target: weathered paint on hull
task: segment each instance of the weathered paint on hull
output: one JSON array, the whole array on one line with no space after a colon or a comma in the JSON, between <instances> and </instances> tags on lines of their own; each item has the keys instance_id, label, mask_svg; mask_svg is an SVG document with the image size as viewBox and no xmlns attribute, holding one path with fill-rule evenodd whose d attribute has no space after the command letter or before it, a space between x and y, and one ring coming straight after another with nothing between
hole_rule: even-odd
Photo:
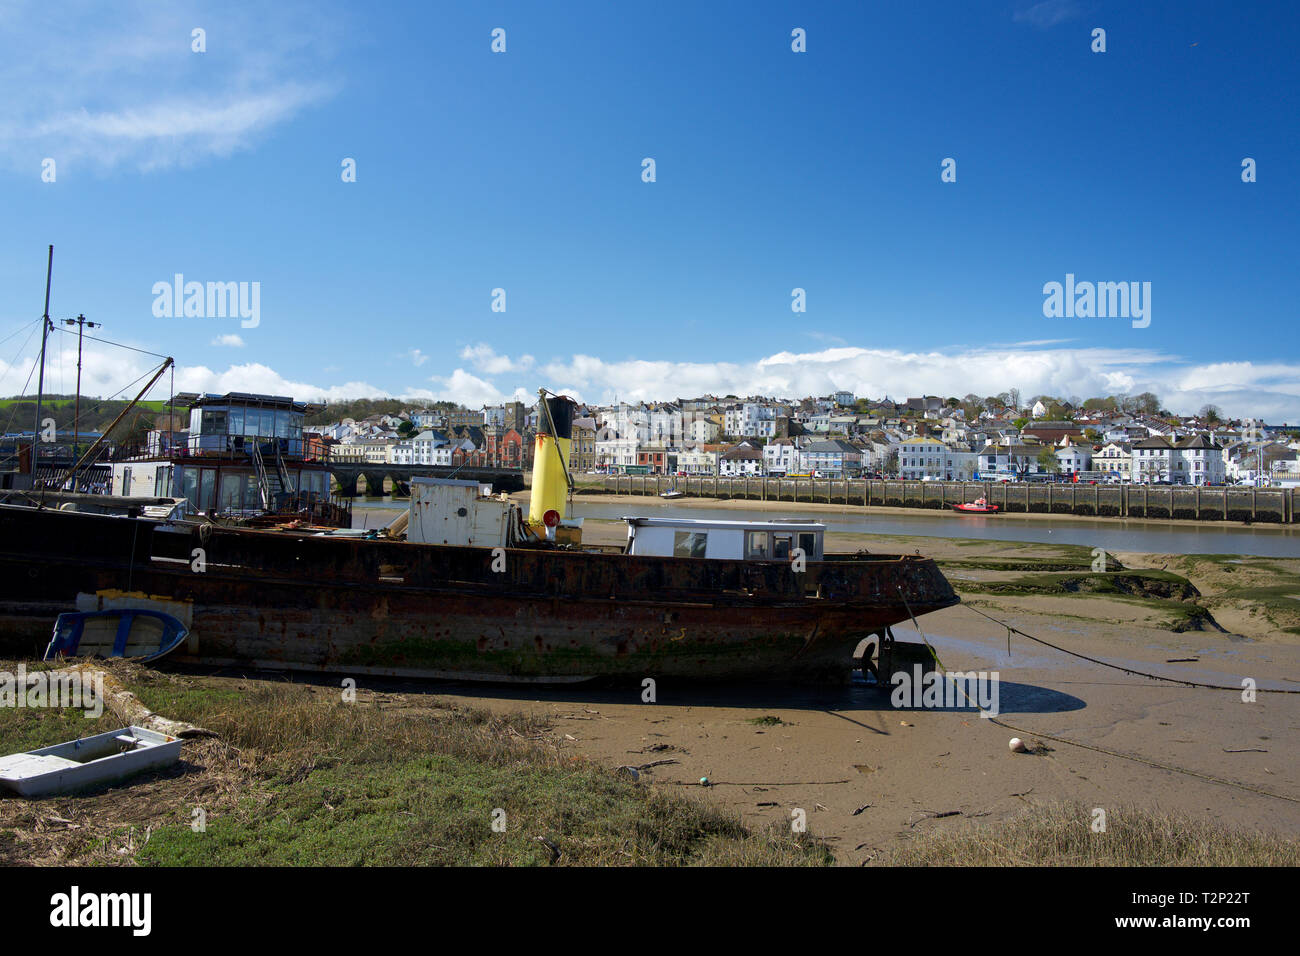
<instances>
[{"instance_id":1,"label":"weathered paint on hull","mask_svg":"<svg viewBox=\"0 0 1300 956\"><path fill-rule=\"evenodd\" d=\"M819 677L848 674L853 650L862 638L895 622L955 603L957 599L932 561L910 557L876 556L868 560L814 562L799 576L782 564L639 558L583 552L507 550L505 571L493 572L490 550L337 539L266 532L161 528L146 520L46 512L21 514L0 506L0 641L7 645L46 641L54 614L73 609L79 596L126 591L181 604L199 646L183 660L345 672L517 679L576 679L600 675L714 678ZM14 531L44 531L25 553L13 552ZM204 549L205 571L194 571L194 548Z\"/></svg>"}]
</instances>

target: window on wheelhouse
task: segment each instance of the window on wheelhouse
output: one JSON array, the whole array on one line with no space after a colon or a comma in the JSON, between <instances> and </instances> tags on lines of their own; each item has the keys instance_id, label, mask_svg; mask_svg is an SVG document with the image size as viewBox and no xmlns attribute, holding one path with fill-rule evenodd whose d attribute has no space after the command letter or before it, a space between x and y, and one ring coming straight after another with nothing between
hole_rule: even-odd
<instances>
[{"instance_id":1,"label":"window on wheelhouse","mask_svg":"<svg viewBox=\"0 0 1300 956\"><path fill-rule=\"evenodd\" d=\"M212 510L215 506L217 478L216 469L204 468L201 475L197 511L206 512Z\"/></svg>"},{"instance_id":2,"label":"window on wheelhouse","mask_svg":"<svg viewBox=\"0 0 1300 956\"><path fill-rule=\"evenodd\" d=\"M746 531L746 545L745 554L747 560L761 560L769 558L768 541L768 533L764 531Z\"/></svg>"},{"instance_id":3,"label":"window on wheelhouse","mask_svg":"<svg viewBox=\"0 0 1300 956\"><path fill-rule=\"evenodd\" d=\"M698 532L685 532L679 531L674 534L674 557L706 558L707 542L707 534Z\"/></svg>"},{"instance_id":4,"label":"window on wheelhouse","mask_svg":"<svg viewBox=\"0 0 1300 956\"><path fill-rule=\"evenodd\" d=\"M243 475L235 472L227 472L222 475L220 490L220 510L225 511L241 510L242 506L242 492L244 481Z\"/></svg>"},{"instance_id":5,"label":"window on wheelhouse","mask_svg":"<svg viewBox=\"0 0 1300 956\"><path fill-rule=\"evenodd\" d=\"M810 532L806 532L798 534L798 546L803 552L805 559L810 560L820 560L821 556L818 552L818 534Z\"/></svg>"},{"instance_id":6,"label":"window on wheelhouse","mask_svg":"<svg viewBox=\"0 0 1300 956\"><path fill-rule=\"evenodd\" d=\"M196 467L183 467L181 474L182 478L180 491L182 496L186 498L191 509L197 509L199 497L199 476L200 469Z\"/></svg>"},{"instance_id":7,"label":"window on wheelhouse","mask_svg":"<svg viewBox=\"0 0 1300 956\"><path fill-rule=\"evenodd\" d=\"M159 466L155 472L155 497L170 497L172 493L173 466Z\"/></svg>"},{"instance_id":8,"label":"window on wheelhouse","mask_svg":"<svg viewBox=\"0 0 1300 956\"><path fill-rule=\"evenodd\" d=\"M793 534L773 534L773 558L780 560L790 560L793 541Z\"/></svg>"}]
</instances>

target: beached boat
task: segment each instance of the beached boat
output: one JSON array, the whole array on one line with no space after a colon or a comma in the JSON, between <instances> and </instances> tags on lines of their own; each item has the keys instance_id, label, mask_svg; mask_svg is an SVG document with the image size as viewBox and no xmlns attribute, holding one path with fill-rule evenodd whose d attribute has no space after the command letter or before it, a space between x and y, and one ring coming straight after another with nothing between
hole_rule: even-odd
<instances>
[{"instance_id":1,"label":"beached boat","mask_svg":"<svg viewBox=\"0 0 1300 956\"><path fill-rule=\"evenodd\" d=\"M981 497L970 503L962 503L953 505L954 510L958 512L972 514L997 514L1000 510L999 506L988 502L986 498Z\"/></svg>"},{"instance_id":2,"label":"beached boat","mask_svg":"<svg viewBox=\"0 0 1300 956\"><path fill-rule=\"evenodd\" d=\"M959 603L934 561L917 555L824 554L824 525L781 522L691 522L655 528L651 519L631 518L625 548L582 546L580 522L564 519L571 403L555 397L543 400L528 514L504 496L491 496L474 481L415 479L405 540L322 535L303 529L254 530L196 521L0 505L0 652L20 653L62 612L140 598L190 625L190 641L173 652L173 660L345 673L566 682L604 675L743 679L848 678L857 645L874 634L883 643L892 624Z\"/></svg>"},{"instance_id":3,"label":"beached boat","mask_svg":"<svg viewBox=\"0 0 1300 956\"><path fill-rule=\"evenodd\" d=\"M115 783L145 771L175 764L179 758L182 742L178 738L139 727L132 726L27 752L0 757L0 785L24 797L31 798L68 793L90 787Z\"/></svg>"},{"instance_id":4,"label":"beached boat","mask_svg":"<svg viewBox=\"0 0 1300 956\"><path fill-rule=\"evenodd\" d=\"M182 622L164 612L135 608L119 608L101 611L64 613L57 617L53 635L43 658L47 661L70 657L116 657L136 659L141 664L157 660L177 649L186 638L188 630Z\"/></svg>"},{"instance_id":5,"label":"beached boat","mask_svg":"<svg viewBox=\"0 0 1300 956\"><path fill-rule=\"evenodd\" d=\"M672 488L660 493L660 497L664 499L675 499L684 497L684 493L679 490Z\"/></svg>"}]
</instances>

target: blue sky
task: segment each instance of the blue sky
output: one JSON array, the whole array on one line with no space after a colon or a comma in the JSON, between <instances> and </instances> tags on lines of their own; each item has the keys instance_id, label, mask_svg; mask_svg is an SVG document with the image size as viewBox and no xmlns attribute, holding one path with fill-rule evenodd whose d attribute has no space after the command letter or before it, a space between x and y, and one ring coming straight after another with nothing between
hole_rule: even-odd
<instances>
[{"instance_id":1,"label":"blue sky","mask_svg":"<svg viewBox=\"0 0 1300 956\"><path fill-rule=\"evenodd\" d=\"M52 314L102 320L104 337L176 357L178 389L275 391L305 398L393 394L484 403L544 385L596 400L722 393L994 394L1015 385L1026 395L1157 391L1176 412L1215 402L1231 414L1300 421L1300 342L1296 290L1300 161L1298 13L1284 4L1047 2L1043 3L612 3L0 4L0 330L0 375L0 394L22 392L36 351L24 328L40 314L47 243L56 245ZM1045 318L1043 286L1070 273L1082 281L1151 282L1151 325L1135 329L1127 318ZM188 281L260 283L259 324L245 329L237 318L154 316L154 285L179 273ZM90 344L84 391L111 394L148 368L147 357ZM76 341L58 335L46 383L71 392ZM941 161L955 158L957 182L940 182ZM791 312L792 289L806 289L807 312ZM806 30L807 53L791 51L792 29ZM1256 160L1258 181L1242 183L1243 158ZM506 52L492 53L492 29L506 30ZM356 160L356 182L341 181L343 159ZM655 159L656 182L642 182L643 158ZM1094 28L1106 30L1106 52L1092 52ZM491 311L495 288L506 290L506 312ZM192 29L205 30L206 52L193 52Z\"/></svg>"}]
</instances>

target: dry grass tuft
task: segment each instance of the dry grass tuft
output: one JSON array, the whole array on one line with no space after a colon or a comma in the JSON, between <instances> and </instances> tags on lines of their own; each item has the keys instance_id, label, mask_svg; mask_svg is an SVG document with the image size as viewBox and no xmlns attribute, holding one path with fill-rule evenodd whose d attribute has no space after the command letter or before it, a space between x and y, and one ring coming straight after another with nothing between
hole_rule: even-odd
<instances>
[{"instance_id":1,"label":"dry grass tuft","mask_svg":"<svg viewBox=\"0 0 1300 956\"><path fill-rule=\"evenodd\" d=\"M1105 832L1092 832L1092 808L1077 802L1040 804L1001 824L980 826L972 823L951 830L934 831L891 847L873 863L880 865L921 866L1130 866L1153 867L1186 866L1292 866L1300 865L1300 843L1272 834L1234 829L1190 816L1128 806L1107 810Z\"/></svg>"}]
</instances>

